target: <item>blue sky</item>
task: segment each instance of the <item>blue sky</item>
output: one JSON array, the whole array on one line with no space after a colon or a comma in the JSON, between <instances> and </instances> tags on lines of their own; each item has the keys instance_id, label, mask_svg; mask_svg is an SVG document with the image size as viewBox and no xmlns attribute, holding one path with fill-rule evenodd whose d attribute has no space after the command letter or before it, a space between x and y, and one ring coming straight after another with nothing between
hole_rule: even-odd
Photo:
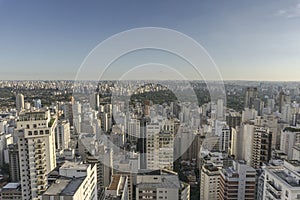
<instances>
[{"instance_id":1,"label":"blue sky","mask_svg":"<svg viewBox=\"0 0 300 200\"><path fill-rule=\"evenodd\" d=\"M300 1L288 0L243 1L239 0L216 1L212 0L200 1L151 0L113 0L101 1L53 0L49 1L31 0L24 1L8 0L0 0L0 79L74 79L78 69L84 59L95 46L110 36L129 29L148 26L170 28L181 32L193 38L205 48L218 66L223 78L229 80L300 80Z\"/></svg>"}]
</instances>

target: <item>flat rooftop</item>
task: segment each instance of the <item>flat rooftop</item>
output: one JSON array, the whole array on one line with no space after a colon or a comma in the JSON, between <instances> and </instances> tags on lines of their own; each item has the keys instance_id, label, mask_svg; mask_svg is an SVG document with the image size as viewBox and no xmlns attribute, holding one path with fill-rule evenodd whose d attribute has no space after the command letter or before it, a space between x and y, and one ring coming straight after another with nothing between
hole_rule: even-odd
<instances>
[{"instance_id":1,"label":"flat rooftop","mask_svg":"<svg viewBox=\"0 0 300 200\"><path fill-rule=\"evenodd\" d=\"M283 180L291 186L294 187L300 187L300 180L295 178L296 177L293 177L287 173L283 170L278 171L280 170L276 171L273 171L273 173L274 173Z\"/></svg>"},{"instance_id":2,"label":"flat rooftop","mask_svg":"<svg viewBox=\"0 0 300 200\"><path fill-rule=\"evenodd\" d=\"M80 186L83 182L85 178L73 178L75 179L69 178L60 178L62 179L57 179L55 183L54 183L44 192L43 196L58 196L56 195L65 196L73 196L76 192Z\"/></svg>"},{"instance_id":3,"label":"flat rooftop","mask_svg":"<svg viewBox=\"0 0 300 200\"><path fill-rule=\"evenodd\" d=\"M7 184L1 189L17 189L20 185L20 183L17 183L11 182Z\"/></svg>"},{"instance_id":4,"label":"flat rooftop","mask_svg":"<svg viewBox=\"0 0 300 200\"><path fill-rule=\"evenodd\" d=\"M181 184L179 180L178 176L174 175L161 175L161 182L156 182L158 183L153 182L149 182L141 183L137 184L137 187L140 188L179 188L177 189L181 188Z\"/></svg>"},{"instance_id":5,"label":"flat rooftop","mask_svg":"<svg viewBox=\"0 0 300 200\"><path fill-rule=\"evenodd\" d=\"M59 168L63 170L67 169L82 170L87 170L87 169L89 166L89 164L80 164L76 162L69 162L67 161Z\"/></svg>"}]
</instances>

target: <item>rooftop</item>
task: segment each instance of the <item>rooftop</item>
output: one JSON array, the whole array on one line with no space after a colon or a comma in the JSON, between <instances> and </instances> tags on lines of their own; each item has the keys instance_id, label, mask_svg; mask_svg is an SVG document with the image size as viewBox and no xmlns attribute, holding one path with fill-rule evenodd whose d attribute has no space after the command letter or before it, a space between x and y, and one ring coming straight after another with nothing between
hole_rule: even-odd
<instances>
[{"instance_id":1,"label":"rooftop","mask_svg":"<svg viewBox=\"0 0 300 200\"><path fill-rule=\"evenodd\" d=\"M138 183L137 186L139 188L179 188L177 189L181 188L181 185L179 179L177 175L161 175L161 182L156 182L158 183L152 182Z\"/></svg>"},{"instance_id":2,"label":"rooftop","mask_svg":"<svg viewBox=\"0 0 300 200\"><path fill-rule=\"evenodd\" d=\"M81 178L65 178L57 179L55 183L54 183L44 192L43 196L54 196L58 195L63 196L73 196L76 192L77 190L83 182L85 178L83 177Z\"/></svg>"},{"instance_id":3,"label":"rooftop","mask_svg":"<svg viewBox=\"0 0 300 200\"><path fill-rule=\"evenodd\" d=\"M20 188L20 183L17 183L11 182L7 184L1 189L18 189L19 186Z\"/></svg>"},{"instance_id":4,"label":"rooftop","mask_svg":"<svg viewBox=\"0 0 300 200\"><path fill-rule=\"evenodd\" d=\"M203 166L204 168L211 172L214 172L219 171L219 168L218 168L212 164L207 164Z\"/></svg>"},{"instance_id":5,"label":"rooftop","mask_svg":"<svg viewBox=\"0 0 300 200\"><path fill-rule=\"evenodd\" d=\"M286 127L286 129L285 127L283 131L286 132L300 132L300 128L296 127Z\"/></svg>"},{"instance_id":6,"label":"rooftop","mask_svg":"<svg viewBox=\"0 0 300 200\"><path fill-rule=\"evenodd\" d=\"M181 183L177 174L177 173L171 171L165 170L139 170L138 176L146 176L145 182L143 182L143 178L142 178L140 183L137 184L137 187L142 188L179 188L181 187ZM152 181L148 179L146 177L149 176L157 176L153 178L156 180L152 182Z\"/></svg>"},{"instance_id":7,"label":"rooftop","mask_svg":"<svg viewBox=\"0 0 300 200\"><path fill-rule=\"evenodd\" d=\"M274 171L275 174L291 186L294 187L300 187L300 180L295 177L294 177L290 174L289 174L284 170L277 170L279 171Z\"/></svg>"},{"instance_id":8,"label":"rooftop","mask_svg":"<svg viewBox=\"0 0 300 200\"><path fill-rule=\"evenodd\" d=\"M89 164L78 164L80 163L66 161L60 168L61 169L70 169L83 170L87 170L87 169L89 166Z\"/></svg>"},{"instance_id":9,"label":"rooftop","mask_svg":"<svg viewBox=\"0 0 300 200\"><path fill-rule=\"evenodd\" d=\"M117 190L118 188L119 183L121 178L121 175L112 175L112 180L108 188L108 190Z\"/></svg>"}]
</instances>

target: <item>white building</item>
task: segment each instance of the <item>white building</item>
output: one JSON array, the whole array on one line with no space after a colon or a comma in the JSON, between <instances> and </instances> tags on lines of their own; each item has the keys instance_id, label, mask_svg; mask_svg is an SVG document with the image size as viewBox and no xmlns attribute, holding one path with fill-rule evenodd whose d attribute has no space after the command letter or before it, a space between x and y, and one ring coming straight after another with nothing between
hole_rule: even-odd
<instances>
[{"instance_id":1,"label":"white building","mask_svg":"<svg viewBox=\"0 0 300 200\"><path fill-rule=\"evenodd\" d=\"M224 120L225 115L224 112L224 100L222 99L218 99L217 104L217 111L216 109L217 113L217 119L220 120Z\"/></svg>"},{"instance_id":2,"label":"white building","mask_svg":"<svg viewBox=\"0 0 300 200\"><path fill-rule=\"evenodd\" d=\"M281 137L280 150L287 154L289 160L292 159L293 155L293 146L300 144L300 128L292 127L286 127L281 133Z\"/></svg>"},{"instance_id":3,"label":"white building","mask_svg":"<svg viewBox=\"0 0 300 200\"><path fill-rule=\"evenodd\" d=\"M277 169L267 167L263 169L265 173L264 180L264 184L263 199L269 200L273 199L288 200L293 200L300 199L300 175L299 173L300 169L300 165L299 161L287 162L285 161L283 166L282 167L282 168Z\"/></svg>"},{"instance_id":4,"label":"white building","mask_svg":"<svg viewBox=\"0 0 300 200\"><path fill-rule=\"evenodd\" d=\"M227 168L223 168L220 172L220 180L219 199L223 200L228 199L236 199L251 200L255 199L256 174L256 170L253 168L247 165L246 162L242 161L235 161L234 163L233 161L233 166Z\"/></svg>"},{"instance_id":5,"label":"white building","mask_svg":"<svg viewBox=\"0 0 300 200\"><path fill-rule=\"evenodd\" d=\"M240 141L236 141L241 143L242 155L240 159L245 160L249 166L251 162L252 152L253 145L252 145L254 134L254 125L249 123L250 124L244 124L243 123L241 132L242 134L242 140Z\"/></svg>"},{"instance_id":6,"label":"white building","mask_svg":"<svg viewBox=\"0 0 300 200\"><path fill-rule=\"evenodd\" d=\"M61 150L67 149L69 148L70 138L70 126L69 122L65 121L59 121L55 130L55 134L56 138L55 142L56 146L56 149Z\"/></svg>"},{"instance_id":7,"label":"white building","mask_svg":"<svg viewBox=\"0 0 300 200\"><path fill-rule=\"evenodd\" d=\"M293 152L292 160L300 160L300 145L295 145L293 148L292 152Z\"/></svg>"},{"instance_id":8,"label":"white building","mask_svg":"<svg viewBox=\"0 0 300 200\"><path fill-rule=\"evenodd\" d=\"M98 200L97 195L97 169L96 165L85 164L81 164L70 162L66 162L59 170L60 178L55 181L42 195L42 200L52 200L56 199L63 200L81 200L85 199L94 200Z\"/></svg>"},{"instance_id":9,"label":"white building","mask_svg":"<svg viewBox=\"0 0 300 200\"><path fill-rule=\"evenodd\" d=\"M55 140L55 136L56 118L50 118L50 111L35 111L31 112L21 112L17 124L18 147L19 151L20 166L21 180L22 192L23 200L35 200L39 199L41 193L46 190L47 184L47 174L51 171L56 167Z\"/></svg>"},{"instance_id":10,"label":"white building","mask_svg":"<svg viewBox=\"0 0 300 200\"><path fill-rule=\"evenodd\" d=\"M147 136L146 140L147 152L147 169L167 169L172 170L173 168L174 156L174 134L170 131L166 131L160 130L160 125L157 123L150 123L152 124L147 124L146 131Z\"/></svg>"},{"instance_id":11,"label":"white building","mask_svg":"<svg viewBox=\"0 0 300 200\"><path fill-rule=\"evenodd\" d=\"M137 139L140 138L140 121L138 119L134 118L133 118L131 119L130 120L128 126L128 137L130 142L137 142Z\"/></svg>"},{"instance_id":12,"label":"white building","mask_svg":"<svg viewBox=\"0 0 300 200\"><path fill-rule=\"evenodd\" d=\"M22 94L17 94L16 97L16 108L18 112L22 111L23 110L25 105L24 104L24 95Z\"/></svg>"},{"instance_id":13,"label":"white building","mask_svg":"<svg viewBox=\"0 0 300 200\"><path fill-rule=\"evenodd\" d=\"M250 120L254 120L258 114L258 112L254 109L245 108L243 112L242 110L242 122L246 122Z\"/></svg>"},{"instance_id":14,"label":"white building","mask_svg":"<svg viewBox=\"0 0 300 200\"><path fill-rule=\"evenodd\" d=\"M157 169L158 167L158 152L159 144L158 137L160 129L160 127L158 123L150 123L152 124L147 124L146 129L146 143L147 148L146 153L147 151L146 160L147 161L146 165L148 169Z\"/></svg>"},{"instance_id":15,"label":"white building","mask_svg":"<svg viewBox=\"0 0 300 200\"><path fill-rule=\"evenodd\" d=\"M190 185L180 181L178 175L174 172L166 170L154 170L156 171L148 170L140 170L137 176L136 193L136 200L151 199L156 199L175 200L179 199L180 200L186 200L190 199Z\"/></svg>"}]
</instances>

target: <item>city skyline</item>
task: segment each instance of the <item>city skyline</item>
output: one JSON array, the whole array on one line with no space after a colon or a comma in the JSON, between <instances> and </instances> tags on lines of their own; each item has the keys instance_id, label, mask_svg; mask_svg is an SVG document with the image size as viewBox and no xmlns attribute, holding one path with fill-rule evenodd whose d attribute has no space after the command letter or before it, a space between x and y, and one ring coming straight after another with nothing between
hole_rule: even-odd
<instances>
[{"instance_id":1,"label":"city skyline","mask_svg":"<svg viewBox=\"0 0 300 200\"><path fill-rule=\"evenodd\" d=\"M0 65L1 69L0 80L74 80L79 67L92 49L100 43L113 35L133 28L150 27L161 27L178 31L192 38L202 45L219 68L223 80L300 81L298 67L300 63L298 56L300 52L299 24L300 10L299 1L262 1L241 2L237 1L193 2L186 4L182 2L166 1L162 2L114 1L107 2L91 1L87 2L73 1L62 1L40 2L36 1L18 2L2 0L0 4L0 24L2 28L0 35ZM118 70L125 65L131 65L137 57L144 58L139 54L116 66ZM161 55L155 59L169 60L169 56ZM147 57L156 57L153 53ZM186 68L183 64L180 68ZM171 60L177 64L176 60Z\"/></svg>"}]
</instances>

